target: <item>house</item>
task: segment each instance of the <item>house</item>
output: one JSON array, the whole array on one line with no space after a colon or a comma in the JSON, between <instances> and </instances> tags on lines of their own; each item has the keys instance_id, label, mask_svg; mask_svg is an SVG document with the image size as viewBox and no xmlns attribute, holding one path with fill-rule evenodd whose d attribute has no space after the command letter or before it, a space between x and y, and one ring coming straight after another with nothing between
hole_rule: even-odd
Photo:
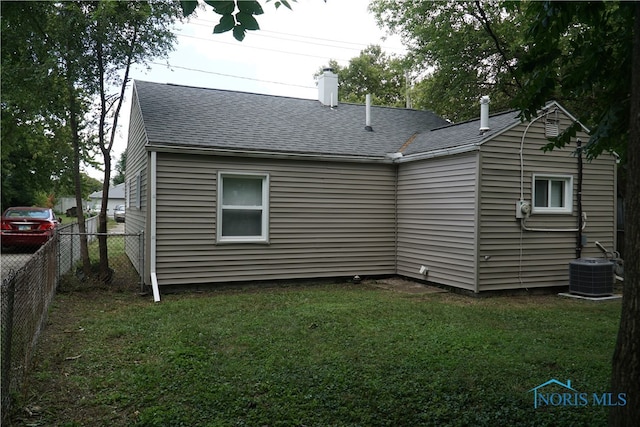
<instances>
[{"instance_id":1,"label":"house","mask_svg":"<svg viewBox=\"0 0 640 427\"><path fill-rule=\"evenodd\" d=\"M579 256L599 256L595 241L615 248L616 160L606 155L583 165L581 215L578 206L578 163L574 145L545 153L541 149L548 137L576 121L560 104L552 102L531 122L521 122L513 111L489 116L485 101L481 119L453 125L427 111L337 103L337 76L327 70L319 77L319 101L137 81L133 88L126 176L129 183L126 232L145 232L146 283L152 286L157 300L161 287L308 278L399 275L475 292L568 285L568 262L577 257L577 241L586 243ZM576 137L588 140L585 128Z\"/></svg>"},{"instance_id":2,"label":"house","mask_svg":"<svg viewBox=\"0 0 640 427\"><path fill-rule=\"evenodd\" d=\"M107 215L113 214L115 206L125 204L125 183L121 183L116 185L109 188L109 197L107 205ZM96 191L88 196L90 200L89 205L89 210L98 212L100 210L102 201L103 193L102 191Z\"/></svg>"},{"instance_id":3,"label":"house","mask_svg":"<svg viewBox=\"0 0 640 427\"><path fill-rule=\"evenodd\" d=\"M55 212L59 213L63 213L67 211L76 207L76 201L75 197L69 196L61 197L57 198L55 206L53 208Z\"/></svg>"}]
</instances>

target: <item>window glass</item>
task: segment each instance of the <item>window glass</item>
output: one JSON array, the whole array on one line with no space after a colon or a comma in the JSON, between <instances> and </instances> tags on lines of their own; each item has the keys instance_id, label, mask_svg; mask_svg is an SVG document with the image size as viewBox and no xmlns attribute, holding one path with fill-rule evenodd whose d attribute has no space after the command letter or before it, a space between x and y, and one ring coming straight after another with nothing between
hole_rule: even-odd
<instances>
[{"instance_id":1,"label":"window glass","mask_svg":"<svg viewBox=\"0 0 640 427\"><path fill-rule=\"evenodd\" d=\"M547 180L537 179L535 181L535 198L534 205L537 207L548 207L548 184Z\"/></svg>"},{"instance_id":2,"label":"window glass","mask_svg":"<svg viewBox=\"0 0 640 427\"><path fill-rule=\"evenodd\" d=\"M262 179L230 177L223 177L223 205L248 206L262 206Z\"/></svg>"},{"instance_id":3,"label":"window glass","mask_svg":"<svg viewBox=\"0 0 640 427\"><path fill-rule=\"evenodd\" d=\"M552 180L550 183L551 192L550 193L550 207L564 207L564 191L565 181Z\"/></svg>"},{"instance_id":4,"label":"window glass","mask_svg":"<svg viewBox=\"0 0 640 427\"><path fill-rule=\"evenodd\" d=\"M231 236L262 236L262 210L234 210L224 209L222 215L222 236L226 237Z\"/></svg>"}]
</instances>

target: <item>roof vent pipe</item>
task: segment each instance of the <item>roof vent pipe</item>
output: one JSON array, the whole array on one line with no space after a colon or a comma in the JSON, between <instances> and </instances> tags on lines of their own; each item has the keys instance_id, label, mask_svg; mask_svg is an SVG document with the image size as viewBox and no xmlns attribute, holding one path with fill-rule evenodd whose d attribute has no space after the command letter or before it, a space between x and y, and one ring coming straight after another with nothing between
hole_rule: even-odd
<instances>
[{"instance_id":1,"label":"roof vent pipe","mask_svg":"<svg viewBox=\"0 0 640 427\"><path fill-rule=\"evenodd\" d=\"M487 96L482 96L480 100L481 109L480 116L480 132L485 132L490 130L489 123L489 108L490 98Z\"/></svg>"},{"instance_id":2,"label":"roof vent pipe","mask_svg":"<svg viewBox=\"0 0 640 427\"><path fill-rule=\"evenodd\" d=\"M332 68L325 68L318 79L318 99L323 105L331 107L337 106L338 102L338 78L337 74L334 74Z\"/></svg>"},{"instance_id":3,"label":"roof vent pipe","mask_svg":"<svg viewBox=\"0 0 640 427\"><path fill-rule=\"evenodd\" d=\"M371 96L370 94L366 94L365 101L366 102L365 109L365 130L369 131L373 131L373 129L371 125Z\"/></svg>"}]
</instances>

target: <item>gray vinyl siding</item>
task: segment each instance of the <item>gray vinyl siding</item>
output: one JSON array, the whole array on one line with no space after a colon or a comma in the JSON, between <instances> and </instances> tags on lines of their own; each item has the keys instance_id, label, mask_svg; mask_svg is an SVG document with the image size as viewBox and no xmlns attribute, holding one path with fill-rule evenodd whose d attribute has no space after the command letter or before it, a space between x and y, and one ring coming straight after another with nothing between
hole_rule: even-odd
<instances>
[{"instance_id":1,"label":"gray vinyl siding","mask_svg":"<svg viewBox=\"0 0 640 427\"><path fill-rule=\"evenodd\" d=\"M476 177L477 165L477 152L464 154L400 164L398 175L398 190L397 213L398 220L397 249L397 273L404 276L425 279L419 272L420 266L425 265L430 269L426 279L440 284L473 290L476 282L475 261Z\"/></svg>"},{"instance_id":2,"label":"gray vinyl siding","mask_svg":"<svg viewBox=\"0 0 640 427\"><path fill-rule=\"evenodd\" d=\"M159 285L172 285L330 277L350 277L354 275L389 275L395 273L395 169L392 165L256 159L161 153L157 154L157 275ZM219 172L268 173L270 182L269 229L269 244L243 243L216 244L216 207L217 177Z\"/></svg>"},{"instance_id":3,"label":"gray vinyl siding","mask_svg":"<svg viewBox=\"0 0 640 427\"><path fill-rule=\"evenodd\" d=\"M568 264L576 255L576 232L523 231L515 217L515 204L520 198L520 142L527 124L521 124L482 145L481 154L482 171L481 178L479 248L479 291L556 286L568 286ZM529 228L577 229L577 193L578 177L577 158L572 154L576 144L544 153L539 149L548 142L545 138L543 120L532 125L527 132L523 151L524 165L524 200L532 202L532 174L573 175L573 214L532 214L526 222ZM584 232L588 240L582 256L601 257L594 244L597 240L609 247L613 247L615 235L615 160L606 154L591 163L584 162L583 191L583 211L587 213L587 225ZM578 135L584 141L588 141L588 135ZM569 123L566 117L562 121L564 127Z\"/></svg>"},{"instance_id":4,"label":"gray vinyl siding","mask_svg":"<svg viewBox=\"0 0 640 427\"><path fill-rule=\"evenodd\" d=\"M138 101L134 91L131 109L127 150L127 158L125 176L125 197L130 197L131 202L128 206L126 212L125 233L135 234L142 231L146 233L145 238L145 259L149 260L149 253L148 234L145 228L147 221L146 203L147 197L146 189L148 179L147 175L148 155L145 148L147 140ZM129 244L126 248L128 256L133 260L137 259L140 253L139 248ZM140 193L140 208L136 206L136 196ZM148 283L148 269L149 265L147 261L146 266L145 279ZM140 177L140 188L136 188L138 173ZM138 269L138 262L131 263Z\"/></svg>"}]
</instances>

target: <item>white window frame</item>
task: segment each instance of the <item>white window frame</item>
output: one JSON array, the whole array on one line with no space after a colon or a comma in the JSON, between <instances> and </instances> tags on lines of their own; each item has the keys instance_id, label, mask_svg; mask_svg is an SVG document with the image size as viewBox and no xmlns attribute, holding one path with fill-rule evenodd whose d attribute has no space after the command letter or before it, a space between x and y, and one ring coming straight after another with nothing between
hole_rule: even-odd
<instances>
[{"instance_id":1,"label":"white window frame","mask_svg":"<svg viewBox=\"0 0 640 427\"><path fill-rule=\"evenodd\" d=\"M216 238L218 243L269 243L269 174L264 173L231 172L223 171L219 171L217 181L217 203ZM262 179L262 206L251 207L243 206L227 206L223 205L224 177L255 179ZM222 225L223 211L226 209L240 209L244 210L251 209L259 210L262 212L261 223L261 235L251 236L222 236Z\"/></svg>"},{"instance_id":2,"label":"white window frame","mask_svg":"<svg viewBox=\"0 0 640 427\"><path fill-rule=\"evenodd\" d=\"M571 214L573 211L573 176L569 175L539 174L533 174L531 191L532 193L532 213L563 214ZM536 206L536 180L546 180L548 183L547 191L548 203L546 204L550 205L552 193L551 181L562 181L564 184L564 198L562 207L540 206Z\"/></svg>"}]
</instances>

